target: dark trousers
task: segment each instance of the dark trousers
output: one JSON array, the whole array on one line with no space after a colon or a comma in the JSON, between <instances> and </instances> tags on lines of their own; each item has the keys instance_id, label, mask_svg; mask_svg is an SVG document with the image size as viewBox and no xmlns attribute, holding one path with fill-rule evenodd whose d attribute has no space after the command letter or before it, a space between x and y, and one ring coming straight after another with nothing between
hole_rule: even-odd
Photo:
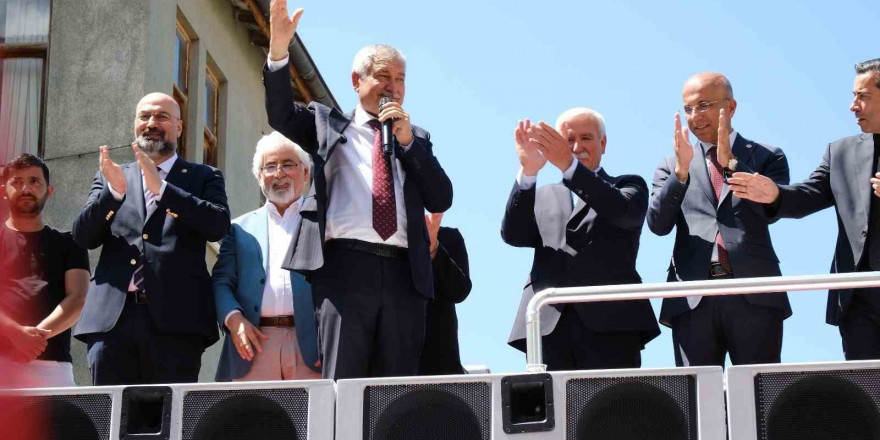
<instances>
[{"instance_id":1,"label":"dark trousers","mask_svg":"<svg viewBox=\"0 0 880 440\"><path fill-rule=\"evenodd\" d=\"M129 294L119 319L113 329L105 333L88 335L88 360L93 385L117 385L179 383L197 382L204 348L204 337L200 335L170 334L159 331L153 323L146 305L135 304Z\"/></svg>"},{"instance_id":2,"label":"dark trousers","mask_svg":"<svg viewBox=\"0 0 880 440\"><path fill-rule=\"evenodd\" d=\"M856 293L845 315L838 324L842 340L843 349L846 360L871 360L880 359L880 314L862 295L880 295L880 289L865 289Z\"/></svg>"},{"instance_id":3,"label":"dark trousers","mask_svg":"<svg viewBox=\"0 0 880 440\"><path fill-rule=\"evenodd\" d=\"M427 299L418 294L413 283L408 259L383 257L360 251L325 246L325 262L323 267L314 274L311 281L316 304L320 304L319 317L319 337L324 356L324 377L336 379L417 375L424 336Z\"/></svg>"},{"instance_id":4,"label":"dark trousers","mask_svg":"<svg viewBox=\"0 0 880 440\"><path fill-rule=\"evenodd\" d=\"M696 308L672 319L673 341L677 366L725 366L725 355L729 354L732 365L749 364L780 363L783 331L783 314L781 310L751 304L741 295L727 295L721 296L703 297Z\"/></svg>"},{"instance_id":5,"label":"dark trousers","mask_svg":"<svg viewBox=\"0 0 880 440\"><path fill-rule=\"evenodd\" d=\"M579 315L573 308L565 306L554 330L542 338L542 347L543 359L549 371L629 368L639 368L641 364L642 337L639 331L623 332L596 332L585 327Z\"/></svg>"}]
</instances>

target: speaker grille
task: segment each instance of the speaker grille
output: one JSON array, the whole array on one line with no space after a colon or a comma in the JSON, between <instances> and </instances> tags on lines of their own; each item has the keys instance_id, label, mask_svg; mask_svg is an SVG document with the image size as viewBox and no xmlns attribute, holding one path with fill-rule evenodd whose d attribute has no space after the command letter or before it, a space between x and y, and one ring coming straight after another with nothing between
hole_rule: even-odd
<instances>
[{"instance_id":1,"label":"speaker grille","mask_svg":"<svg viewBox=\"0 0 880 440\"><path fill-rule=\"evenodd\" d=\"M60 440L109 440L110 434L112 400L109 394L84 394L80 395L63 395L8 397L2 399L3 411L9 419L2 421L2 438L21 439Z\"/></svg>"},{"instance_id":2,"label":"speaker grille","mask_svg":"<svg viewBox=\"0 0 880 440\"><path fill-rule=\"evenodd\" d=\"M759 440L823 440L832 439L837 440L876 439L880 437L880 369L861 369L803 372L760 373L755 376L755 393Z\"/></svg>"},{"instance_id":3,"label":"speaker grille","mask_svg":"<svg viewBox=\"0 0 880 440\"><path fill-rule=\"evenodd\" d=\"M696 418L696 379L691 375L665 376L610 377L571 379L566 383L566 440L697 440Z\"/></svg>"},{"instance_id":4,"label":"speaker grille","mask_svg":"<svg viewBox=\"0 0 880 440\"><path fill-rule=\"evenodd\" d=\"M412 384L402 385L387 385L367 386L364 391L364 440L489 440L491 433L491 385L485 382L465 383Z\"/></svg>"},{"instance_id":5,"label":"speaker grille","mask_svg":"<svg viewBox=\"0 0 880 440\"><path fill-rule=\"evenodd\" d=\"M235 439L288 440L307 440L309 397L307 388L285 388L281 389L214 390L192 391L184 396L182 430L181 435L184 440L231 440Z\"/></svg>"}]
</instances>

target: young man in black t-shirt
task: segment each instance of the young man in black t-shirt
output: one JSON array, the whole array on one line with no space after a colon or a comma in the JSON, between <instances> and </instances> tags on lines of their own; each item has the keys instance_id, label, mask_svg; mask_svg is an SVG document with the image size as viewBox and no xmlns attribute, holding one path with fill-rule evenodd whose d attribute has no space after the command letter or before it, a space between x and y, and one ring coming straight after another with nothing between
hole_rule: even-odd
<instances>
[{"instance_id":1,"label":"young man in black t-shirt","mask_svg":"<svg viewBox=\"0 0 880 440\"><path fill-rule=\"evenodd\" d=\"M9 217L0 227L0 387L36 387L75 386L70 353L70 328L79 318L88 288L89 264L87 251L77 246L69 233L57 231L43 224L42 209L55 189L50 183L48 168L41 159L29 154L23 154L5 166L0 186L9 206Z\"/></svg>"}]
</instances>

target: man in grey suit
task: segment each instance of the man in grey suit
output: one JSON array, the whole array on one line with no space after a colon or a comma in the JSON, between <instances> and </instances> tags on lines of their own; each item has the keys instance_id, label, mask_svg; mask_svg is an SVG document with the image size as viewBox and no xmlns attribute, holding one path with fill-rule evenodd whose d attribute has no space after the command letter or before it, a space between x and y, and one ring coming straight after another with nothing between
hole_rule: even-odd
<instances>
[{"instance_id":1,"label":"man in grey suit","mask_svg":"<svg viewBox=\"0 0 880 440\"><path fill-rule=\"evenodd\" d=\"M702 73L689 78L683 88L684 111L688 126L700 142L695 146L691 145L687 129L682 127L679 115L675 114L674 155L665 159L655 172L651 201L647 216L648 227L661 237L676 229L675 245L668 271L668 281L683 281L771 276L780 276L779 262L771 244L768 226L771 222L761 205L732 195L724 177L731 171L759 172L781 184L789 183L789 171L786 158L780 149L748 140L731 128L729 121L734 115L737 106L729 80L719 73ZM782 342L783 320L792 314L786 293L771 294L676 298L663 300L660 323L672 327L676 364L680 366L723 365L728 353L732 364L779 363Z\"/></svg>"},{"instance_id":2,"label":"man in grey suit","mask_svg":"<svg viewBox=\"0 0 880 440\"><path fill-rule=\"evenodd\" d=\"M638 283L642 281L635 267L640 237L648 201L648 190L644 179L635 175L611 176L599 165L607 143L604 119L598 112L585 108L574 108L563 113L557 120L556 129L543 122L532 125L529 120L521 120L514 133L521 168L508 201L501 231L504 241L513 246L535 248L533 263L509 340L511 346L525 352L525 308L534 293L550 287L564 287ZM637 368L641 365L640 350L660 332L649 300L549 306L541 309L542 336L544 361L550 370ZM537 173L549 161L563 173L563 182L536 188Z\"/></svg>"},{"instance_id":3,"label":"man in grey suit","mask_svg":"<svg viewBox=\"0 0 880 440\"><path fill-rule=\"evenodd\" d=\"M765 204L769 216L783 218L800 218L832 206L836 208L839 231L831 269L831 273L841 273L880 270L880 174L878 166L880 139L880 59L874 59L857 64L853 91L854 97L850 110L854 113L862 133L837 140L827 146L821 163L805 182L791 185L781 185L762 175L735 173L730 180L732 189L737 197ZM839 326L844 353L847 360L880 359L880 288L835 290L829 292L826 316L827 323ZM872 187L875 197L871 197Z\"/></svg>"},{"instance_id":4,"label":"man in grey suit","mask_svg":"<svg viewBox=\"0 0 880 440\"><path fill-rule=\"evenodd\" d=\"M452 205L452 184L434 155L429 132L410 124L410 116L402 107L405 94L406 60L400 52L387 45L366 46L356 54L351 73L351 85L358 95L358 105L350 115L314 102L306 106L293 102L287 50L303 12L301 8L289 17L285 0L271 1L271 42L264 75L268 124L309 152L314 162L314 195L303 206L300 234L289 250L282 267L307 275L323 317L331 306L342 317L333 375L335 379L374 376L417 375L424 335L427 302L432 298L434 284L424 212L443 212ZM323 347L336 334L321 318L319 329ZM385 136L389 148L384 148L380 126L389 121L393 134ZM382 104L382 98L391 98L389 102ZM324 351L325 359L334 354Z\"/></svg>"}]
</instances>

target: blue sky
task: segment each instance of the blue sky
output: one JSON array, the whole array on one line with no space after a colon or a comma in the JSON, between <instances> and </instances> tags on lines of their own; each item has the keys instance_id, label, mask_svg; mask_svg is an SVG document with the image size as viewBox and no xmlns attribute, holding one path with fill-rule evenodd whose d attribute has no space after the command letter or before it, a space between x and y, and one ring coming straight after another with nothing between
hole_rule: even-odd
<instances>
[{"instance_id":1,"label":"blue sky","mask_svg":"<svg viewBox=\"0 0 880 440\"><path fill-rule=\"evenodd\" d=\"M298 32L342 109L352 110L357 102L349 80L352 56L362 45L385 42L399 48L408 58L405 107L414 123L431 131L434 151L453 182L456 198L443 223L461 229L468 247L474 287L470 297L458 308L463 363L488 365L495 373L524 371L525 355L505 345L532 259L532 250L512 248L501 241L499 230L507 198L519 166L513 146L513 130L518 119L527 117L552 123L561 112L576 105L594 108L607 118L608 145L602 164L610 174L639 174L649 182L662 157L672 154L673 115L681 106L681 86L690 74L709 70L723 72L731 80L738 105L732 126L749 139L783 148L788 157L793 182L805 179L818 164L828 142L860 132L849 108L854 75L853 63L880 56L876 27L880 14L876 1L675 2L505 1L388 2L384 8L366 8L363 2L343 1L289 2L291 8L306 8ZM827 210L802 220L782 220L771 227L772 238L785 275L827 274L838 229L833 210ZM842 360L838 328L824 324L826 292L791 292L794 315L784 323L783 362ZM644 282L664 282L674 236L657 237L644 227L637 266ZM644 367L674 366L670 332L665 331L642 352ZM548 163L539 176L539 185L558 181L562 175Z\"/></svg>"}]
</instances>

